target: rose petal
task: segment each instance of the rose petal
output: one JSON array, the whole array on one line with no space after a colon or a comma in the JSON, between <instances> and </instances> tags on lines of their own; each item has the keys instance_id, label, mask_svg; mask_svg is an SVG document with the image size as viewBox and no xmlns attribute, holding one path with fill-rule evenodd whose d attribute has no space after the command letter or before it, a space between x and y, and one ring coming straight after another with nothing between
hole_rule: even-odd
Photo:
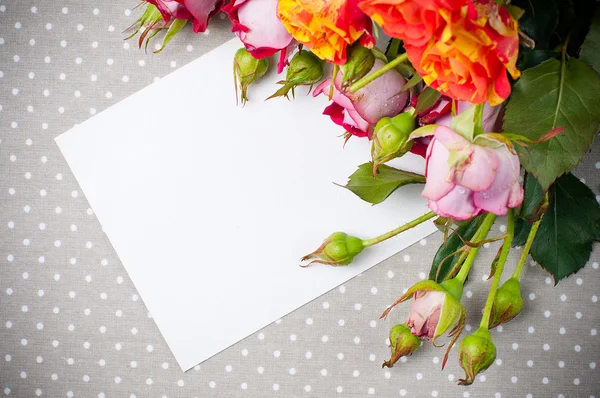
<instances>
[{"instance_id":1,"label":"rose petal","mask_svg":"<svg viewBox=\"0 0 600 398\"><path fill-rule=\"evenodd\" d=\"M247 31L240 30L236 32L244 44L254 49L269 48L275 51L282 49L288 46L292 40L292 36L287 31L279 19L277 11L278 0L242 0L243 4L241 4L237 10L237 15L239 23L246 27Z\"/></svg>"},{"instance_id":2,"label":"rose petal","mask_svg":"<svg viewBox=\"0 0 600 398\"><path fill-rule=\"evenodd\" d=\"M456 185L447 195L436 201L429 200L428 204L431 210L443 217L450 217L459 220L467 220L477 215L481 210L474 205L473 196L473 192L467 188Z\"/></svg>"},{"instance_id":3,"label":"rose petal","mask_svg":"<svg viewBox=\"0 0 600 398\"><path fill-rule=\"evenodd\" d=\"M499 215L505 215L509 207L517 207L522 201L522 189L518 182L520 167L518 156L510 152L505 146L495 151L499 161L494 182L487 190L474 193L474 202L476 206L486 211Z\"/></svg>"},{"instance_id":4,"label":"rose petal","mask_svg":"<svg viewBox=\"0 0 600 398\"><path fill-rule=\"evenodd\" d=\"M220 10L224 0L175 0L179 3L186 7L190 13L194 32L197 33L206 31L209 19L213 16Z\"/></svg>"},{"instance_id":5,"label":"rose petal","mask_svg":"<svg viewBox=\"0 0 600 398\"><path fill-rule=\"evenodd\" d=\"M495 151L491 149L482 146L472 145L472 150L468 159L460 168L455 175L455 182L476 192L480 191L484 191L490 188L496 177L498 166L498 158Z\"/></svg>"},{"instance_id":6,"label":"rose petal","mask_svg":"<svg viewBox=\"0 0 600 398\"><path fill-rule=\"evenodd\" d=\"M448 149L434 138L428 146L426 158L426 183L421 195L431 200L435 201L440 199L449 193L455 186L454 181L448 181L449 169L448 165L449 153Z\"/></svg>"}]
</instances>

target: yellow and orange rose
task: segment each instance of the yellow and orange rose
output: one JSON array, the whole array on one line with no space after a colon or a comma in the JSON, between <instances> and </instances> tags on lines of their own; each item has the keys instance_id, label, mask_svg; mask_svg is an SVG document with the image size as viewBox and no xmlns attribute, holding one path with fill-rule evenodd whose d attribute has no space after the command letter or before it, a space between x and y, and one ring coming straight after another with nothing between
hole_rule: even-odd
<instances>
[{"instance_id":1,"label":"yellow and orange rose","mask_svg":"<svg viewBox=\"0 0 600 398\"><path fill-rule=\"evenodd\" d=\"M357 6L358 0L279 0L278 14L281 21L292 36L300 43L308 48L319 57L335 64L344 64L346 60L346 54L347 46L359 40L363 46L372 47L375 41L371 33L372 23L369 17L359 10Z\"/></svg>"},{"instance_id":2,"label":"yellow and orange rose","mask_svg":"<svg viewBox=\"0 0 600 398\"><path fill-rule=\"evenodd\" d=\"M428 85L455 99L478 103L488 101L492 105L501 104L510 94L511 89L507 74L507 70L514 79L521 75L516 66L519 42L518 35L518 24L504 7L491 0L362 0L359 5L365 12L381 25L386 33L403 41L409 59Z\"/></svg>"},{"instance_id":3,"label":"yellow and orange rose","mask_svg":"<svg viewBox=\"0 0 600 398\"><path fill-rule=\"evenodd\" d=\"M437 40L432 40L425 46L418 48L407 47L407 51L409 58L428 85L458 100L480 103L487 101L493 106L500 104L510 96L511 88L507 75L507 70L513 78L519 77L520 73L516 66L519 42L518 35L518 24L504 8L492 0L478 2L462 8L460 18L453 18L452 22L446 26Z\"/></svg>"},{"instance_id":4,"label":"yellow and orange rose","mask_svg":"<svg viewBox=\"0 0 600 398\"><path fill-rule=\"evenodd\" d=\"M425 45L445 27L455 12L460 12L461 7L467 4L467 0L361 0L357 5L379 25L383 28L384 32L392 37L400 38L404 43L414 47L419 47Z\"/></svg>"}]
</instances>

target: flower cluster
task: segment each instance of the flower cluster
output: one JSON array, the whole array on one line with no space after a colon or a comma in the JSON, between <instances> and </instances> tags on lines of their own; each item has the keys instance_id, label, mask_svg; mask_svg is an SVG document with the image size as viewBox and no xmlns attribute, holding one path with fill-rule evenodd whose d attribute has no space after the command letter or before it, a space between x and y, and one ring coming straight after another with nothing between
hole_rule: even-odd
<instances>
[{"instance_id":1,"label":"flower cluster","mask_svg":"<svg viewBox=\"0 0 600 398\"><path fill-rule=\"evenodd\" d=\"M520 314L523 308L520 281L529 254L558 281L584 267L593 243L600 240L600 206L594 193L569 172L581 160L600 128L600 80L597 44L600 40L600 6L593 1L565 3L560 10L582 18L560 18L557 2L544 2L521 9L508 1L468 0L145 0L148 7L132 28L140 35L140 47L162 30L168 30L161 48L190 20L195 32L204 31L210 18L221 9L230 18L233 31L243 44L234 57L235 90L243 105L249 98L249 89L268 72L271 57L276 56L277 73L286 73L272 97L295 98L295 90L304 85L313 96L330 100L322 113L343 130L345 141L354 137L369 143L371 160L351 175L347 188L367 202L378 205L403 184L424 184L421 194L430 211L391 231L367 240L338 231L327 237L317 249L302 258L302 266L321 264L338 267L348 266L368 248L432 219L445 235L444 243L434 257L429 280L415 284L382 313L384 318L401 302L412 300L406 321L391 328L389 338L391 357L382 366L392 367L403 356L414 354L424 341L435 344L438 339L450 338L441 368L464 329L467 309L462 302L463 289L480 247L498 240L503 242L490 271L491 284L478 328L458 344L458 360L466 375L458 383L468 385L494 362L497 350L490 331ZM388 163L397 158L416 155L425 158L424 176L394 168ZM500 282L512 245L525 247L510 279ZM499 236L488 238L497 216L507 216L505 228ZM376 46L376 23L390 38L383 51ZM537 26L536 12L544 16L544 27Z\"/></svg>"}]
</instances>

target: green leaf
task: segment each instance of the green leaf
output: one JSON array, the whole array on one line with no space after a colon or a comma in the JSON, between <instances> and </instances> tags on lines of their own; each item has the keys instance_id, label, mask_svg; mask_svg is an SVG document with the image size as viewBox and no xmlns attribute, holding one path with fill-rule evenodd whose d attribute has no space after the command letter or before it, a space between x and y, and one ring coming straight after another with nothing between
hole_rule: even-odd
<instances>
[{"instance_id":1,"label":"green leaf","mask_svg":"<svg viewBox=\"0 0 600 398\"><path fill-rule=\"evenodd\" d=\"M521 218L515 218L515 228L514 235L512 243L512 247L516 247L525 245L530 231L533 224Z\"/></svg>"},{"instance_id":2,"label":"green leaf","mask_svg":"<svg viewBox=\"0 0 600 398\"><path fill-rule=\"evenodd\" d=\"M569 173L559 178L550 190L552 198L548 211L543 217L530 251L532 258L546 270L553 275L555 283L581 269L589 259L593 242L598 239L598 231L600 227L600 207L593 192L575 176Z\"/></svg>"},{"instance_id":3,"label":"green leaf","mask_svg":"<svg viewBox=\"0 0 600 398\"><path fill-rule=\"evenodd\" d=\"M160 48L153 53L160 53L177 33L179 33L186 24L188 20L186 19L175 19L169 27L162 44Z\"/></svg>"},{"instance_id":4,"label":"green leaf","mask_svg":"<svg viewBox=\"0 0 600 398\"><path fill-rule=\"evenodd\" d=\"M580 51L580 59L600 73L600 6L596 11L593 18L589 33L588 33Z\"/></svg>"},{"instance_id":5,"label":"green leaf","mask_svg":"<svg viewBox=\"0 0 600 398\"><path fill-rule=\"evenodd\" d=\"M536 221L540 216L539 212L544 196L544 192L535 178L530 173L526 173L524 181L524 196L519 215L520 218L527 220L531 222Z\"/></svg>"},{"instance_id":6,"label":"green leaf","mask_svg":"<svg viewBox=\"0 0 600 398\"><path fill-rule=\"evenodd\" d=\"M460 237L467 241L473 238L475 233L482 223L484 219L481 215L466 222L457 228L448 238L445 244L442 244L434 257L429 275L429 279L439 282L443 281L454 266L460 255L460 253L452 255L454 253L458 250L464 247L464 241Z\"/></svg>"},{"instance_id":7,"label":"green leaf","mask_svg":"<svg viewBox=\"0 0 600 398\"><path fill-rule=\"evenodd\" d=\"M432 107L441 97L441 93L434 89L430 87L426 87L419 95L415 109L415 113L418 114Z\"/></svg>"},{"instance_id":8,"label":"green leaf","mask_svg":"<svg viewBox=\"0 0 600 398\"><path fill-rule=\"evenodd\" d=\"M402 89L401 88L400 93L406 92L409 89L415 86L424 80L422 78L419 74L415 73L406 83Z\"/></svg>"},{"instance_id":9,"label":"green leaf","mask_svg":"<svg viewBox=\"0 0 600 398\"><path fill-rule=\"evenodd\" d=\"M400 187L408 184L425 183L425 178L421 175L400 170L384 165L379 165L377 176L373 178L373 164L371 162L360 165L358 168L349 178L348 184L344 187L351 191L362 199L373 204L377 204L382 202L394 191Z\"/></svg>"},{"instance_id":10,"label":"green leaf","mask_svg":"<svg viewBox=\"0 0 600 398\"><path fill-rule=\"evenodd\" d=\"M578 59L572 58L567 62L550 59L535 67L524 71L521 77L514 86L504 117L504 131L520 134L535 141L551 130L564 126L564 131L556 137L545 142L527 147L516 146L522 166L536 178L544 190L548 188L556 178L568 171L578 164L585 152L589 150L600 125L600 76Z\"/></svg>"},{"instance_id":11,"label":"green leaf","mask_svg":"<svg viewBox=\"0 0 600 398\"><path fill-rule=\"evenodd\" d=\"M451 129L463 136L463 137L469 141L473 141L473 139L477 133L483 133L483 132L480 126L479 129L475 120L476 119L475 115L478 107L473 105L463 111L459 114L452 118L450 125Z\"/></svg>"}]
</instances>

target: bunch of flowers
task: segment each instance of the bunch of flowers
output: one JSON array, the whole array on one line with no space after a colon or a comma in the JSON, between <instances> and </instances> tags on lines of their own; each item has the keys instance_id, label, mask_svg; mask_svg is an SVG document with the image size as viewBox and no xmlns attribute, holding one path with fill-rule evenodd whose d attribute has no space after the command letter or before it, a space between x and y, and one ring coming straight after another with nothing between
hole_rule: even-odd
<instances>
[{"instance_id":1,"label":"bunch of flowers","mask_svg":"<svg viewBox=\"0 0 600 398\"><path fill-rule=\"evenodd\" d=\"M205 30L210 17L222 9L232 21L233 31L245 46L235 54L234 71L242 102L248 101L248 89L268 71L270 57L277 53L277 72L286 74L272 97L289 96L299 86L315 86L313 96L326 95L332 103L322 112L343 129L346 140L353 138L371 141L371 162L359 166L345 187L367 202L378 204L405 184L424 184L422 192L431 212L377 237L365 239L338 232L331 234L318 249L302 258L304 267L315 263L346 267L364 250L432 218L444 235L444 242L434 257L429 278L414 285L382 313L383 318L398 304L411 299L408 320L390 329L391 358L382 365L392 367L400 357L412 354L425 341L433 343L447 333L450 338L442 368L453 344L459 340L467 316L461 300L464 285L480 247L487 242L503 241L490 273L491 284L478 329L459 342L459 361L466 374L459 384L470 384L495 361L496 351L490 330L518 315L524 306L519 282L528 255L553 276L556 283L585 266L595 241L600 240L600 207L593 192L570 172L589 150L600 125L600 9L595 0L568 2L545 0L232 0L225 5L223 0L147 0L145 12L132 28L139 34L141 46L163 29L167 31L161 48L190 20L196 32ZM426 158L425 176L391 168L387 163L410 152ZM500 283L511 247L524 247L511 277ZM507 230L499 236L488 236L498 216L507 216ZM377 25L390 37L384 50L376 48Z\"/></svg>"}]
</instances>

